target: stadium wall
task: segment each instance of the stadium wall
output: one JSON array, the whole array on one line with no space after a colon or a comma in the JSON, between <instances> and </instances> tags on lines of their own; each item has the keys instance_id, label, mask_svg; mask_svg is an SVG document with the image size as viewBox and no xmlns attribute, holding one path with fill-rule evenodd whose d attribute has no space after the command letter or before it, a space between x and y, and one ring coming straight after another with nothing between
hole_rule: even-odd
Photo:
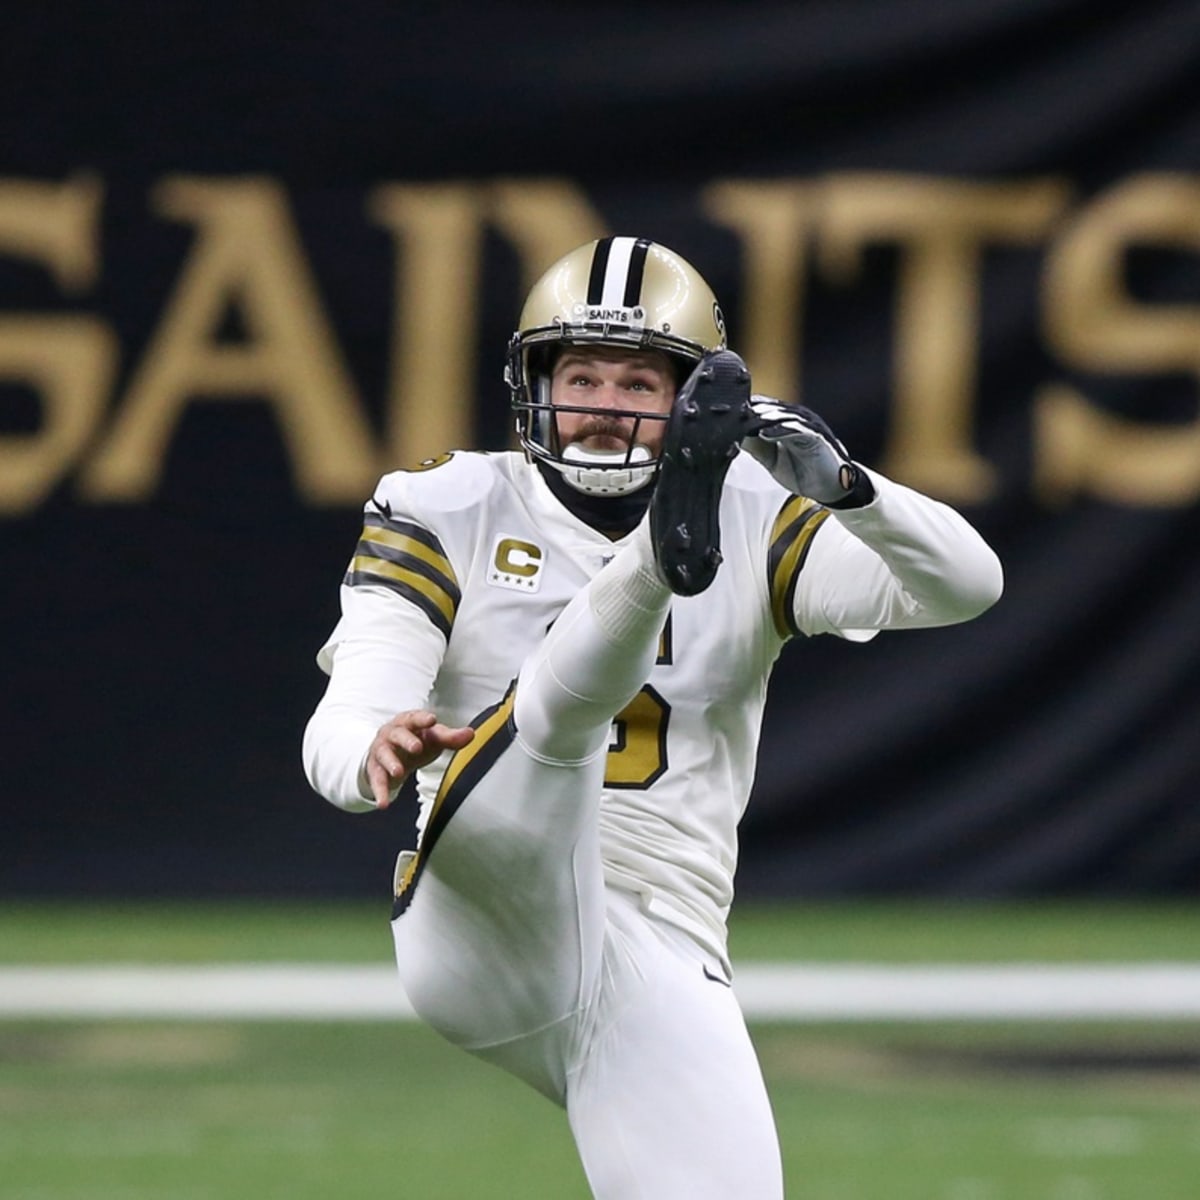
<instances>
[{"instance_id":1,"label":"stadium wall","mask_svg":"<svg viewBox=\"0 0 1200 1200\"><path fill-rule=\"evenodd\" d=\"M775 676L755 796L743 825L741 892L750 895L1195 893L1200 881L1200 413L1200 11L1191 0L1114 5L1058 0L777 5L291 5L286 22L248 6L66 3L9 5L0 115L0 609L6 634L0 751L0 891L12 895L384 895L410 812L349 818L310 794L299 769L299 733L323 686L312 656L336 618L336 589L377 474L449 448L509 445L502 354L525 288L562 250L607 231L662 239L699 266L714 286L759 390L806 402L826 416L858 457L961 508L997 547L1008 571L1005 600L972 625L848 646L818 640L788 647Z\"/></svg>"}]
</instances>

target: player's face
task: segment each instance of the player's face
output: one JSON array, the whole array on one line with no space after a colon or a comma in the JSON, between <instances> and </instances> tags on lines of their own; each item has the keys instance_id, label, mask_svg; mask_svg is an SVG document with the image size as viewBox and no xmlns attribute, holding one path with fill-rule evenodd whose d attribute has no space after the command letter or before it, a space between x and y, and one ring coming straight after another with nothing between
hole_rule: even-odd
<instances>
[{"instance_id":1,"label":"player's face","mask_svg":"<svg viewBox=\"0 0 1200 1200\"><path fill-rule=\"evenodd\" d=\"M590 410L585 412L561 412L556 415L561 446L579 444L592 451L626 451L634 437L656 457L661 447L665 426L663 418L638 421L631 417L619 415L618 411L668 415L677 389L670 361L665 354L654 350L625 350L599 346L595 347L568 347L558 359L551 377L551 402L557 406L570 406Z\"/></svg>"}]
</instances>

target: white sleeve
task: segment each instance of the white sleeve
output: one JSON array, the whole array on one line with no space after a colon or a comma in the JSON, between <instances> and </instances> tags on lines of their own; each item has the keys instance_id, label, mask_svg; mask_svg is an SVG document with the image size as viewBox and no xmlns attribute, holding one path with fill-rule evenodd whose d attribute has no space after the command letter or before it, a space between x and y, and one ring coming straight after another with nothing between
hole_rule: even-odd
<instances>
[{"instance_id":1,"label":"white sleeve","mask_svg":"<svg viewBox=\"0 0 1200 1200\"><path fill-rule=\"evenodd\" d=\"M341 587L342 617L316 660L330 676L327 689L306 726L302 751L305 773L314 791L345 811L366 811L376 807L362 774L366 755L379 727L401 712L425 706L446 649L446 638L417 607L383 587Z\"/></svg>"},{"instance_id":2,"label":"white sleeve","mask_svg":"<svg viewBox=\"0 0 1200 1200\"><path fill-rule=\"evenodd\" d=\"M919 628L953 624L974 618L996 602L1003 590L1003 573L998 557L972 526L954 509L873 472L868 472L877 492L874 501L858 509L835 510L816 534L794 593L794 614L798 628L807 634L834 633L851 640L865 641L884 629Z\"/></svg>"}]
</instances>

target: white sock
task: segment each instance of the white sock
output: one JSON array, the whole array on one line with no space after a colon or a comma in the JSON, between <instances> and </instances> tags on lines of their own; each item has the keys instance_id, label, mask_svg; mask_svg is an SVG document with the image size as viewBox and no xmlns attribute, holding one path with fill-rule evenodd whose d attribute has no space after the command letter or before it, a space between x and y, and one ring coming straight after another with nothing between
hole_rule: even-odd
<instances>
[{"instance_id":1,"label":"white sock","mask_svg":"<svg viewBox=\"0 0 1200 1200\"><path fill-rule=\"evenodd\" d=\"M634 532L634 537L589 585L589 597L592 609L602 629L616 642L638 641L653 625L655 644L673 594L657 573L649 533L648 522L644 519Z\"/></svg>"}]
</instances>

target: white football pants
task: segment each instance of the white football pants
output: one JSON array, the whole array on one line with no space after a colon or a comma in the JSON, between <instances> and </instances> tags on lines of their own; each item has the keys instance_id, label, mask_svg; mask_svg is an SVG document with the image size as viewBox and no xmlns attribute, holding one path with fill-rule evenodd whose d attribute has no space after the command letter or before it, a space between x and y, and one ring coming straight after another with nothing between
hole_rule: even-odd
<instances>
[{"instance_id":1,"label":"white football pants","mask_svg":"<svg viewBox=\"0 0 1200 1200\"><path fill-rule=\"evenodd\" d=\"M630 544L567 606L503 703L476 724L476 740L454 757L429 819L416 869L398 905L393 930L400 977L415 1011L452 1042L508 1070L564 1106L591 1188L600 1200L780 1200L784 1190L777 1136L760 1069L734 994L689 935L641 911L637 897L604 885L596 825L612 718L633 698L650 674L671 595L647 567L648 543Z\"/></svg>"}]
</instances>

